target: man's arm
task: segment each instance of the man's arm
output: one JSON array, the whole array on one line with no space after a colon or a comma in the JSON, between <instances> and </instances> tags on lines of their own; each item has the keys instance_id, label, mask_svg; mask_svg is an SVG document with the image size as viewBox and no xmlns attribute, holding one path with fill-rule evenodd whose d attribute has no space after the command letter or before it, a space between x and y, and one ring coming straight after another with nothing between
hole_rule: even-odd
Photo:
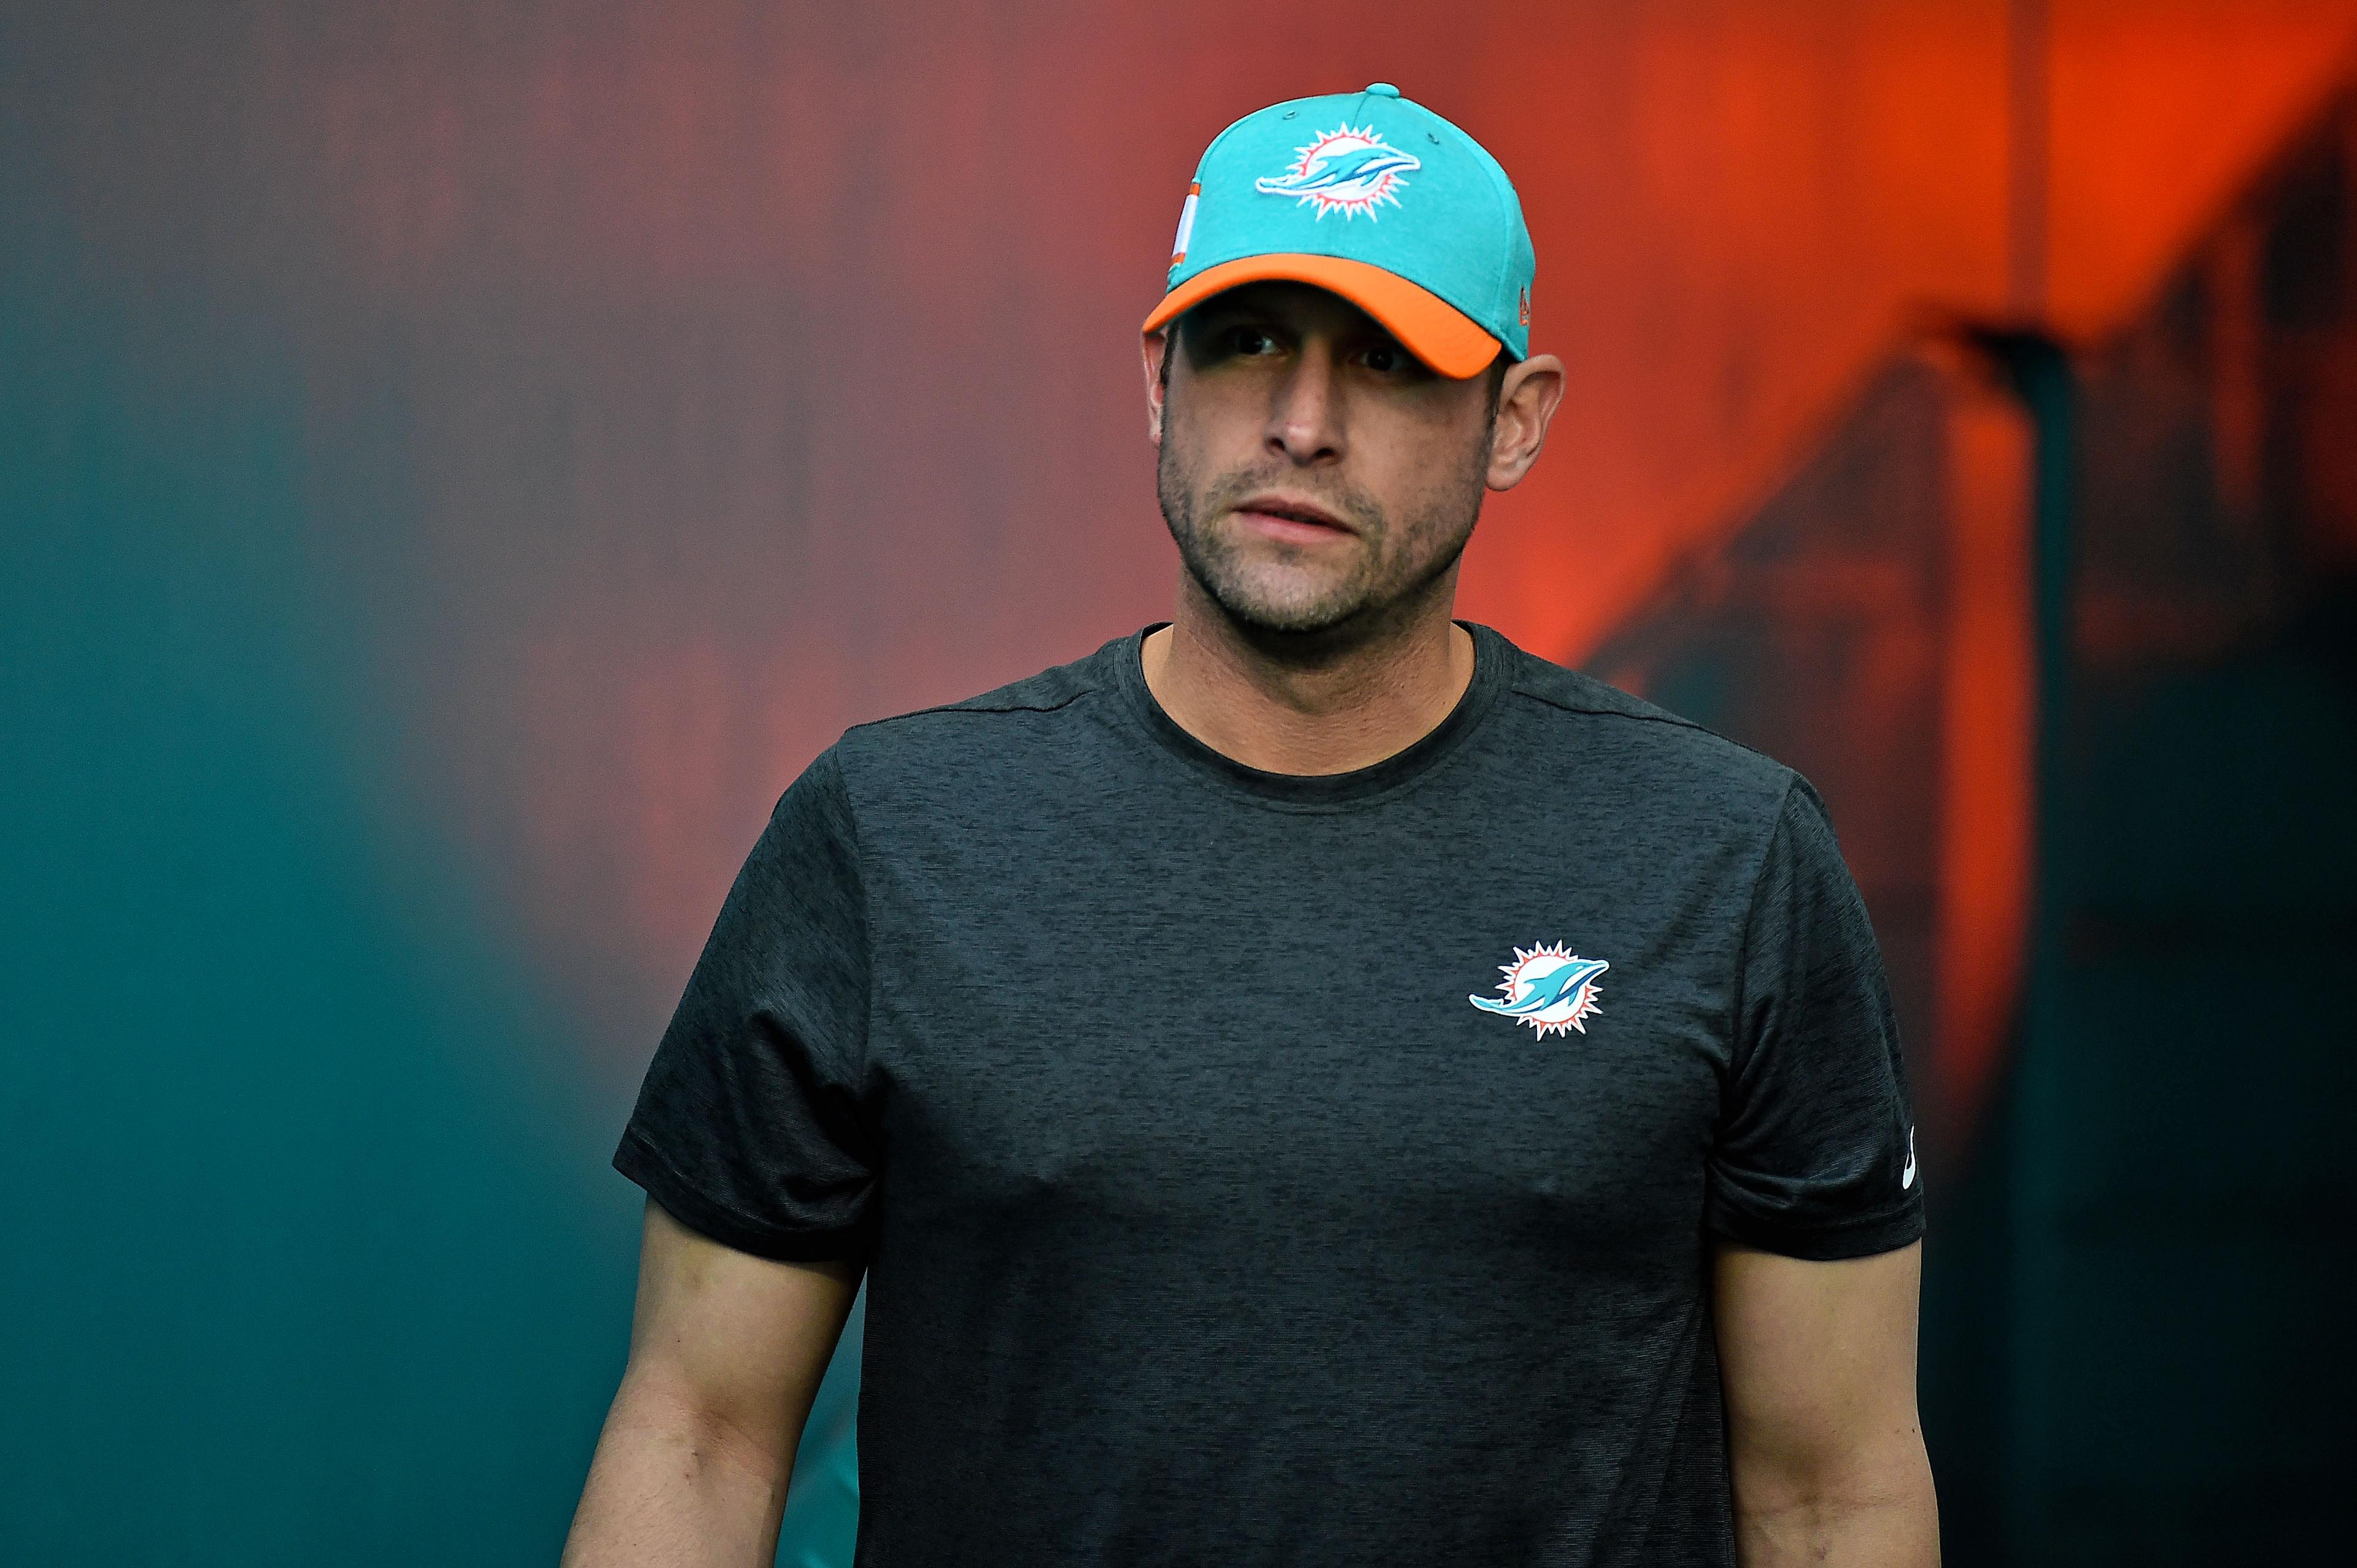
<instances>
[{"instance_id":1,"label":"man's arm","mask_svg":"<svg viewBox=\"0 0 2357 1568\"><path fill-rule=\"evenodd\" d=\"M861 1269L856 1263L784 1264L738 1252L691 1231L651 1199L647 1204L630 1359L601 1434L561 1562L565 1568L766 1568L772 1561L799 1436L856 1294Z\"/></svg>"},{"instance_id":2,"label":"man's arm","mask_svg":"<svg viewBox=\"0 0 2357 1568\"><path fill-rule=\"evenodd\" d=\"M1815 1568L1931 1568L1939 1561L1936 1503L1915 1402L1921 1242L1881 1255L1835 1262L1806 1261L1725 1246L1716 1257L1714 1309L1725 1397L1738 1561L1744 1568L1775 1568L1804 1563Z\"/></svg>"}]
</instances>

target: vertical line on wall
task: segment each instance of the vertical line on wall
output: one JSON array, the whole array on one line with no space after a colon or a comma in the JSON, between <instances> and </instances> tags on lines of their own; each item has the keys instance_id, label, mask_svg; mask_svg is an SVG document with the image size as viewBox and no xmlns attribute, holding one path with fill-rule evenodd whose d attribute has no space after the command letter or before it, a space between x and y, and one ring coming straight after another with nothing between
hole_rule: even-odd
<instances>
[{"instance_id":1,"label":"vertical line on wall","mask_svg":"<svg viewBox=\"0 0 2357 1568\"><path fill-rule=\"evenodd\" d=\"M2011 316L2023 324L2037 321L2048 308L2048 209L2051 105L2050 17L2047 0L2010 0L2007 26L2007 300Z\"/></svg>"}]
</instances>

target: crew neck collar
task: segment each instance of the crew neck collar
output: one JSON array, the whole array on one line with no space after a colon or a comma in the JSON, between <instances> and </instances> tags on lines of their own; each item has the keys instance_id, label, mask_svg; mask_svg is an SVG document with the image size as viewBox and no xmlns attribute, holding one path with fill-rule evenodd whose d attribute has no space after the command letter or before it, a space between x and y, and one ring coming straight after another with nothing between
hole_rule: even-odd
<instances>
[{"instance_id":1,"label":"crew neck collar","mask_svg":"<svg viewBox=\"0 0 2357 1568\"><path fill-rule=\"evenodd\" d=\"M1153 622L1110 647L1114 674L1126 704L1157 745L1224 786L1269 801L1302 808L1326 807L1362 801L1396 789L1425 774L1455 750L1478 726L1505 684L1508 647L1501 634L1480 623L1458 620L1474 639L1474 671L1463 694L1436 726L1401 750L1365 767L1336 774L1303 775L1265 771L1242 763L1201 742L1170 717L1149 690L1143 672L1142 648L1146 637L1171 623Z\"/></svg>"}]
</instances>

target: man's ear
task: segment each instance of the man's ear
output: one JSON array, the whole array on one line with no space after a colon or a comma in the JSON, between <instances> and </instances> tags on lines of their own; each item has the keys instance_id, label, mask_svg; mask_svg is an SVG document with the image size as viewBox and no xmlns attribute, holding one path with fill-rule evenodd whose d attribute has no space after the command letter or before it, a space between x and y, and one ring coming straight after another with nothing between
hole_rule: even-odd
<instances>
[{"instance_id":1,"label":"man's ear","mask_svg":"<svg viewBox=\"0 0 2357 1568\"><path fill-rule=\"evenodd\" d=\"M1486 481L1489 489L1502 491L1518 485L1536 460L1565 391L1565 371L1556 356L1544 354L1528 357L1510 367L1501 384L1498 409L1493 424L1493 441Z\"/></svg>"},{"instance_id":2,"label":"man's ear","mask_svg":"<svg viewBox=\"0 0 2357 1568\"><path fill-rule=\"evenodd\" d=\"M1173 328L1166 328L1161 331L1145 336L1142 340L1142 357L1147 403L1149 441L1158 446L1162 438L1166 387L1163 373L1163 360L1172 349Z\"/></svg>"}]
</instances>

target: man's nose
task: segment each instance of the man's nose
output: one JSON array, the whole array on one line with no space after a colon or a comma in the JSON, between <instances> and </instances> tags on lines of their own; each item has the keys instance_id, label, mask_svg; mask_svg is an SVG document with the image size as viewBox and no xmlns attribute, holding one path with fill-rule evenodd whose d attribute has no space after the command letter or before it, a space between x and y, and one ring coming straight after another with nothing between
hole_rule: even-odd
<instances>
[{"instance_id":1,"label":"man's nose","mask_svg":"<svg viewBox=\"0 0 2357 1568\"><path fill-rule=\"evenodd\" d=\"M1337 363L1330 345L1314 337L1306 340L1275 390L1266 439L1268 450L1300 465L1339 456L1344 446Z\"/></svg>"}]
</instances>

